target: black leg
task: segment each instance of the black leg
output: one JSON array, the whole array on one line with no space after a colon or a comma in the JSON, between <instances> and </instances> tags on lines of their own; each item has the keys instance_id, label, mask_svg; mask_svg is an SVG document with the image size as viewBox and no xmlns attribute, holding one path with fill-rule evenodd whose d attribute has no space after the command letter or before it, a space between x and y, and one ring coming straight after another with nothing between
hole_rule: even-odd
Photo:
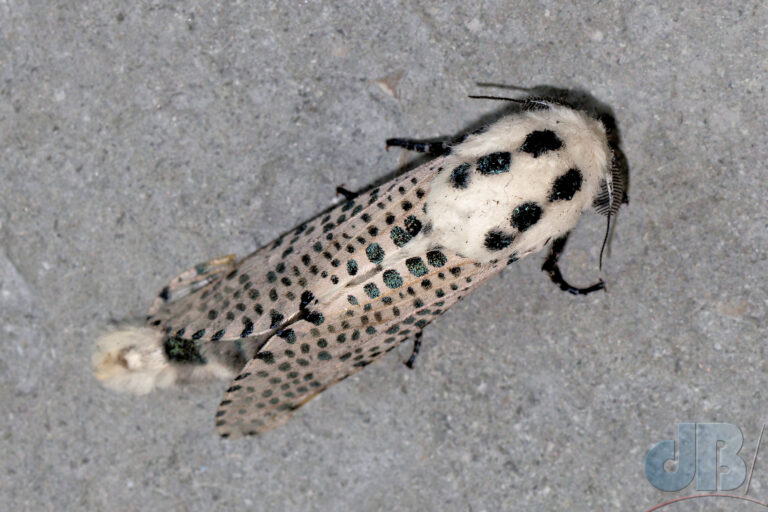
<instances>
[{"instance_id":1,"label":"black leg","mask_svg":"<svg viewBox=\"0 0 768 512\"><path fill-rule=\"evenodd\" d=\"M440 156L450 152L450 147L446 141L419 141L411 139L392 138L386 140L387 148L391 146L404 148L411 151L425 153L436 156Z\"/></svg>"},{"instance_id":2,"label":"black leg","mask_svg":"<svg viewBox=\"0 0 768 512\"><path fill-rule=\"evenodd\" d=\"M408 368L413 369L414 362L420 350L422 339L423 331L420 330L414 337L413 350L411 355L408 360L404 363Z\"/></svg>"},{"instance_id":3,"label":"black leg","mask_svg":"<svg viewBox=\"0 0 768 512\"><path fill-rule=\"evenodd\" d=\"M344 187L342 186L337 186L336 190L336 194L339 195L339 194L344 196L347 201L350 201L355 199L359 194L355 192L350 191Z\"/></svg>"},{"instance_id":4,"label":"black leg","mask_svg":"<svg viewBox=\"0 0 768 512\"><path fill-rule=\"evenodd\" d=\"M554 241L551 247L550 253L543 265L541 269L548 274L553 283L559 286L560 289L575 295L585 295L599 290L604 289L604 282L600 279L594 284L588 287L582 288L575 287L569 284L563 277L558 265L558 260L565 246L568 237L568 233Z\"/></svg>"}]
</instances>

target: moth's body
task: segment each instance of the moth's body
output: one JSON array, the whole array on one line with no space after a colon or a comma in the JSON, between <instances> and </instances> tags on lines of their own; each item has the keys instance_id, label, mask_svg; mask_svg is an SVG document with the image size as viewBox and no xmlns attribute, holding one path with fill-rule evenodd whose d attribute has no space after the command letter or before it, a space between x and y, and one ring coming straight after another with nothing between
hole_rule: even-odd
<instances>
[{"instance_id":1,"label":"moth's body","mask_svg":"<svg viewBox=\"0 0 768 512\"><path fill-rule=\"evenodd\" d=\"M614 152L602 124L585 113L553 103L537 102L547 108L509 115L466 139L441 156L339 206L283 236L237 263L226 258L185 273L165 288L150 310L146 327L105 336L94 359L97 374L109 387L138 392L200 376L235 377L216 415L217 430L224 438L259 433L285 421L292 411L323 390L393 349L398 343L416 337L431 320L505 266L568 234L582 213L597 200L611 201L612 159ZM177 299L173 291L189 291Z\"/></svg>"}]
</instances>

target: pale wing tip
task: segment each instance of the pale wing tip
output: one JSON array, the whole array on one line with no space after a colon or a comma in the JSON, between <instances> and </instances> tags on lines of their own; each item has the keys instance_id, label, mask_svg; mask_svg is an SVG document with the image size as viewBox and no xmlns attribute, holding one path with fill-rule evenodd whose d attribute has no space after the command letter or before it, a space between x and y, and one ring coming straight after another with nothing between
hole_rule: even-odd
<instances>
[{"instance_id":1,"label":"pale wing tip","mask_svg":"<svg viewBox=\"0 0 768 512\"><path fill-rule=\"evenodd\" d=\"M223 423L218 417L216 423L216 431L222 439L231 440L236 440L249 437L252 437L263 434L287 422L293 415L296 410L291 410L265 417L263 420L247 425L240 425L234 426Z\"/></svg>"},{"instance_id":2,"label":"pale wing tip","mask_svg":"<svg viewBox=\"0 0 768 512\"><path fill-rule=\"evenodd\" d=\"M260 435L265 433L287 422L295 413L301 407L322 392L325 388L314 390L289 407L281 407L268 410L257 410L251 409L247 401L238 401L237 405L243 409L228 410L233 401L237 399L231 386L224 396L215 416L215 430L222 439L233 440Z\"/></svg>"},{"instance_id":3,"label":"pale wing tip","mask_svg":"<svg viewBox=\"0 0 768 512\"><path fill-rule=\"evenodd\" d=\"M94 376L107 388L114 391L140 395L146 394L157 388L169 387L176 381L176 372L165 356L162 345L163 332L145 327L125 327L101 336L98 340L92 358L92 368Z\"/></svg>"}]
</instances>

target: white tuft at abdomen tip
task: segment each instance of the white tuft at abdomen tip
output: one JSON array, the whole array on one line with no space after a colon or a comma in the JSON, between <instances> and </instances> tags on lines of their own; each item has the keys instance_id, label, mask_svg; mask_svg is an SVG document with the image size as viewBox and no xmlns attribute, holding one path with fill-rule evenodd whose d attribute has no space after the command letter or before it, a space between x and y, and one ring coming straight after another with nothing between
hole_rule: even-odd
<instances>
[{"instance_id":1,"label":"white tuft at abdomen tip","mask_svg":"<svg viewBox=\"0 0 768 512\"><path fill-rule=\"evenodd\" d=\"M162 344L163 336L162 332L146 327L128 327L102 335L98 340L96 349L92 357L92 366L94 375L106 387L114 391L141 395L146 394L157 388L164 388L173 385L176 380L176 370L167 359L164 353Z\"/></svg>"}]
</instances>

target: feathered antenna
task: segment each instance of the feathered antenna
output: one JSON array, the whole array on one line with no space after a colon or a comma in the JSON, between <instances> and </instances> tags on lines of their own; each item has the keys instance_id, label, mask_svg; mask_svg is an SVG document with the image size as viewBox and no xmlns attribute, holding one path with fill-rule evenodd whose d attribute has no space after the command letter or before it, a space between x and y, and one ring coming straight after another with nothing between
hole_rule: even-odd
<instances>
[{"instance_id":1,"label":"feathered antenna","mask_svg":"<svg viewBox=\"0 0 768 512\"><path fill-rule=\"evenodd\" d=\"M468 95L469 98L476 99L484 99L497 100L514 102L519 103L524 103L527 101L521 99L505 97L496 96L482 95Z\"/></svg>"},{"instance_id":2,"label":"feathered antenna","mask_svg":"<svg viewBox=\"0 0 768 512\"><path fill-rule=\"evenodd\" d=\"M607 223L605 233L600 252L599 259L599 266L598 264L599 275L602 271L602 264L604 252L607 246L609 235L611 228L611 216L610 212L607 216Z\"/></svg>"},{"instance_id":3,"label":"feathered antenna","mask_svg":"<svg viewBox=\"0 0 768 512\"><path fill-rule=\"evenodd\" d=\"M606 230L605 233L600 252L598 269L600 274L602 271L602 267L603 255L607 245L611 226L611 220L613 208L613 195L612 172L606 180L606 187L608 194L608 200L609 206L606 218L607 218Z\"/></svg>"}]
</instances>

